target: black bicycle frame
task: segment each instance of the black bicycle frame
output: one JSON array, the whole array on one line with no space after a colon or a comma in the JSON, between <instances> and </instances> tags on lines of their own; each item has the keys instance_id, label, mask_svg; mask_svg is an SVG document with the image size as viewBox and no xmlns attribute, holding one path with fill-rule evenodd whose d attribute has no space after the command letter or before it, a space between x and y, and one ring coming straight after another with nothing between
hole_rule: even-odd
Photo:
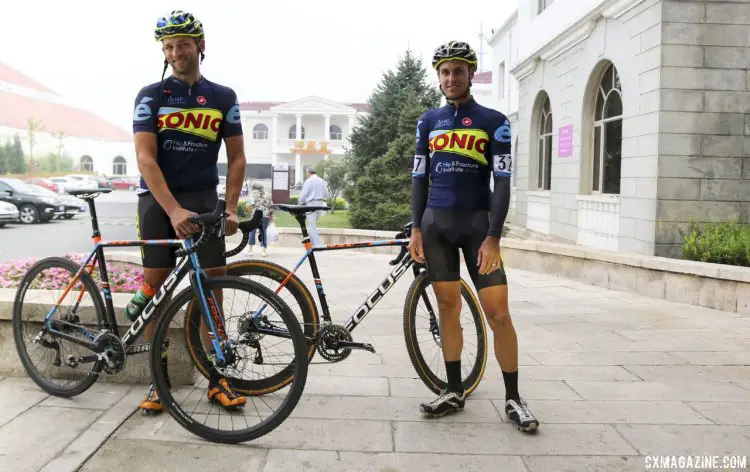
<instances>
[{"instance_id":1,"label":"black bicycle frame","mask_svg":"<svg viewBox=\"0 0 750 472\"><path fill-rule=\"evenodd\" d=\"M401 238L377 241L369 241L354 243L344 243L313 246L310 242L309 236L306 228L304 215L295 215L302 232L302 241L306 249L305 253L290 273L295 273L308 258L323 313L323 318L327 323L332 320L324 289L315 257L316 252L340 250L370 247L381 247L402 246L402 253L396 258L398 262L395 267L378 286L350 316L344 325L350 332L359 325L411 266L415 276L419 274L419 266L409 255L406 247L409 243L409 239ZM284 286L280 286L277 291L281 290Z\"/></svg>"}]
</instances>

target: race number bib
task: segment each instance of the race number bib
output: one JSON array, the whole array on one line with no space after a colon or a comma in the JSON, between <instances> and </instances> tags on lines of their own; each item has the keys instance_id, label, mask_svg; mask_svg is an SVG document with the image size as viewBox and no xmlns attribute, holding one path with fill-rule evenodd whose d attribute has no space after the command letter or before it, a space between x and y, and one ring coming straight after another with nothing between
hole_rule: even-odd
<instances>
[{"instance_id":1,"label":"race number bib","mask_svg":"<svg viewBox=\"0 0 750 472\"><path fill-rule=\"evenodd\" d=\"M504 155L497 155L493 156L493 171L495 176L511 177L512 171L512 157L509 153Z\"/></svg>"},{"instance_id":2,"label":"race number bib","mask_svg":"<svg viewBox=\"0 0 750 472\"><path fill-rule=\"evenodd\" d=\"M414 163L413 167L412 176L424 176L426 167L426 156L420 155L414 155Z\"/></svg>"}]
</instances>

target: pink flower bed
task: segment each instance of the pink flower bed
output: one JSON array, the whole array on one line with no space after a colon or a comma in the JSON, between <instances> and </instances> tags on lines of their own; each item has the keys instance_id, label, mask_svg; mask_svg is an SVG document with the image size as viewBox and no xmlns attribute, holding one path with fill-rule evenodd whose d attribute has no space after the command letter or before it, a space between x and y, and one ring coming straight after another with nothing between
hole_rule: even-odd
<instances>
[{"instance_id":1,"label":"pink flower bed","mask_svg":"<svg viewBox=\"0 0 750 472\"><path fill-rule=\"evenodd\" d=\"M143 282L143 273L141 267L126 263L118 262L107 262L108 276L112 292L127 293L135 293ZM17 288L29 268L39 260L37 259L28 259L7 262L0 265L0 288ZM37 275L31 288L36 289L61 289L67 286L71 279L71 275L67 270L59 269L53 269ZM66 254L62 257L72 260L77 265L82 264L85 256L78 254ZM100 284L98 264L91 275L99 288Z\"/></svg>"}]
</instances>

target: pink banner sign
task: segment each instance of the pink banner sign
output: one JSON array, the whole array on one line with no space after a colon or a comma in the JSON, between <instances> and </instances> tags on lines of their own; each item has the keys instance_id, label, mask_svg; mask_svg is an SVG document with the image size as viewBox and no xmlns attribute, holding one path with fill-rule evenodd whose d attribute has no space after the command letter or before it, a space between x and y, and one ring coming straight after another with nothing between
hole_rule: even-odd
<instances>
[{"instance_id":1,"label":"pink banner sign","mask_svg":"<svg viewBox=\"0 0 750 472\"><path fill-rule=\"evenodd\" d=\"M569 125L559 128L558 143L558 157L569 157L573 155L573 125Z\"/></svg>"}]
</instances>

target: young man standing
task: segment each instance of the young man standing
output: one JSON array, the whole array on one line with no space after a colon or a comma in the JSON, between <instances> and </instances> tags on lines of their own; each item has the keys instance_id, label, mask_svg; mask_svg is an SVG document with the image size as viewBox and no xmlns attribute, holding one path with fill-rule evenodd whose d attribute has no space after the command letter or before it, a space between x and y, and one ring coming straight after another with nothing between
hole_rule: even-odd
<instances>
[{"instance_id":1,"label":"young man standing","mask_svg":"<svg viewBox=\"0 0 750 472\"><path fill-rule=\"evenodd\" d=\"M518 350L516 333L509 313L507 281L500 255L500 240L510 201L510 180L512 172L510 123L502 113L479 105L470 94L471 83L477 64L476 54L466 42L451 41L435 49L432 64L438 74L441 90L448 102L445 106L427 111L417 122L417 143L412 176L412 215L413 229L409 250L415 261L426 264L439 307L441 341L449 386L433 401L421 404L420 411L431 416L441 416L464 408L465 400L461 371L461 354L463 347L463 337L459 319L461 303L458 249L462 250L469 274L478 292L480 302L493 332L495 353L502 370L506 391L505 411L508 418L523 432L535 431L539 424L518 392ZM494 177L494 195L490 187L490 175Z\"/></svg>"},{"instance_id":2,"label":"young man standing","mask_svg":"<svg viewBox=\"0 0 750 472\"><path fill-rule=\"evenodd\" d=\"M134 138L138 165L141 175L137 218L139 239L158 239L185 238L201 229L187 219L192 215L213 211L217 203L218 155L223 140L226 145L228 172L226 198L227 234L236 233L239 222L236 211L244 176L246 163L238 99L233 89L212 82L201 76L200 65L204 57L205 45L203 26L190 12L174 11L168 16L158 19L154 38L161 43L165 58L162 80L142 88L136 97L133 121ZM150 293L158 290L176 263L173 248L161 246L145 246L142 250L145 283ZM224 275L226 270L225 245L223 240L213 237L198 252L199 260L209 276ZM233 393L225 379L214 379L208 386L207 398L228 408L243 405L246 399ZM161 413L161 401L152 385L141 405L142 410L152 413ZM151 340L155 326L153 321L146 330L146 337ZM172 74L166 81L163 77L168 65L172 67Z\"/></svg>"}]
</instances>

